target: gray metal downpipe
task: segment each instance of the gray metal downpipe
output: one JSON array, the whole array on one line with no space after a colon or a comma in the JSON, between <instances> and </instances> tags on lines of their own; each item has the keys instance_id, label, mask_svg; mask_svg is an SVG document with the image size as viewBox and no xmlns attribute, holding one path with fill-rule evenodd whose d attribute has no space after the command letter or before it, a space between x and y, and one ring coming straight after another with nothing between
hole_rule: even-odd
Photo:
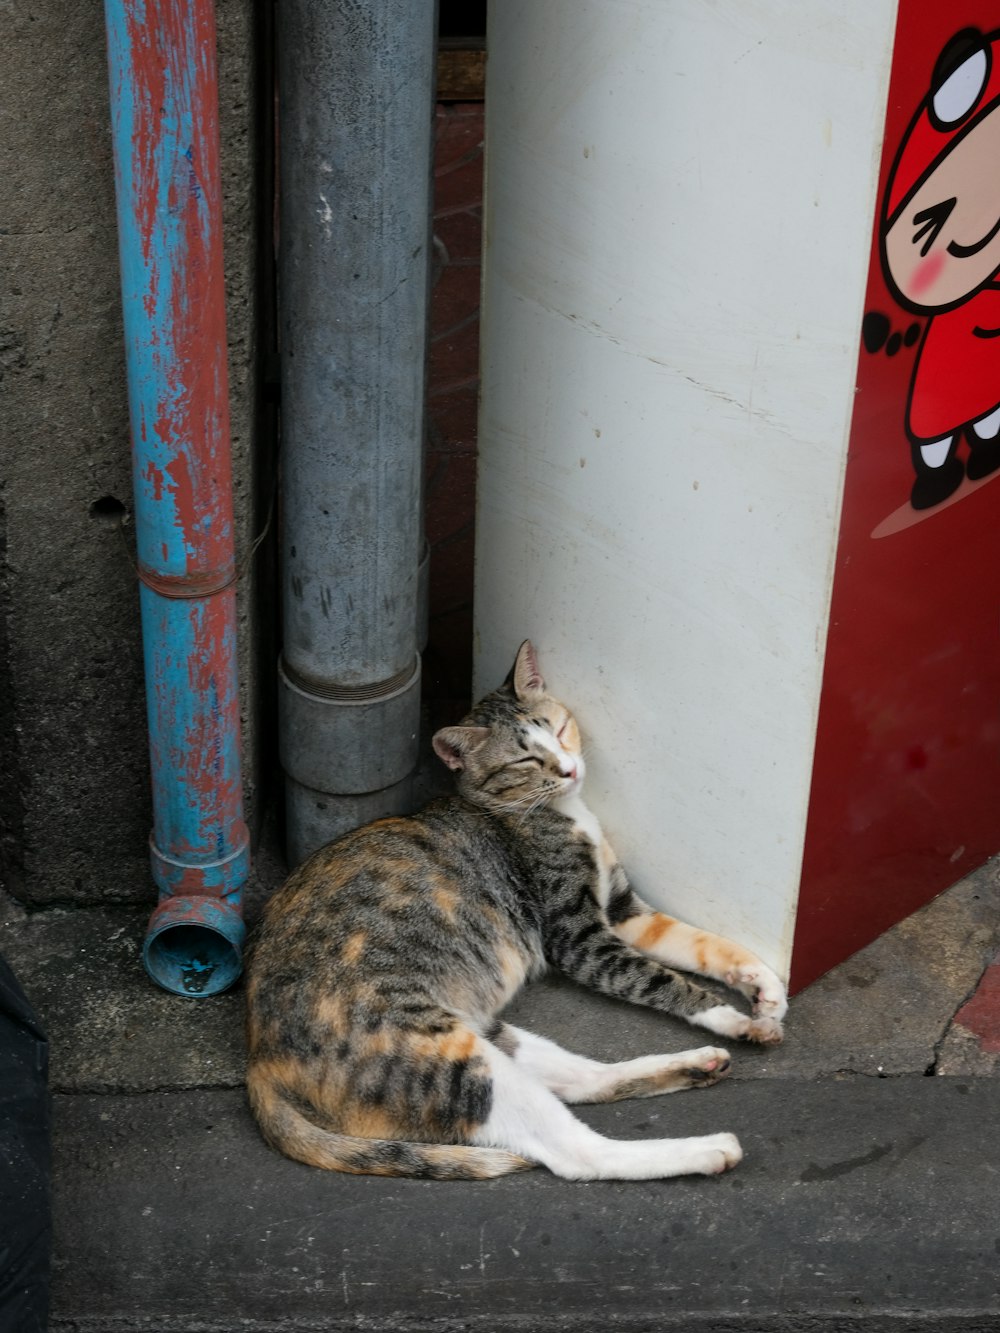
<instances>
[{"instance_id":1,"label":"gray metal downpipe","mask_svg":"<svg viewBox=\"0 0 1000 1333\"><path fill-rule=\"evenodd\" d=\"M430 245L431 147L437 23L436 4L392 0L284 0L277 9L280 89L280 312L282 345L283 653L279 669L279 749L286 780L287 854L295 864L322 843L373 817L407 809L418 750L420 679L418 612L422 531L420 517Z\"/></svg>"}]
</instances>

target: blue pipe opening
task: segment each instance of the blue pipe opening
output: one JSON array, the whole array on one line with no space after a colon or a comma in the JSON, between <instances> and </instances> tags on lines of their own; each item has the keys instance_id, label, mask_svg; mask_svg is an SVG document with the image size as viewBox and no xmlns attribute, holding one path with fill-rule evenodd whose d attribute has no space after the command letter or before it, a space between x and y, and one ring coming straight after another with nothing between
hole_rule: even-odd
<instances>
[{"instance_id":1,"label":"blue pipe opening","mask_svg":"<svg viewBox=\"0 0 1000 1333\"><path fill-rule=\"evenodd\" d=\"M241 974L245 927L239 907L221 899L201 897L168 897L161 902L151 917L143 949L143 960L147 973L162 988L186 998L199 998L220 993L232 986Z\"/></svg>"}]
</instances>

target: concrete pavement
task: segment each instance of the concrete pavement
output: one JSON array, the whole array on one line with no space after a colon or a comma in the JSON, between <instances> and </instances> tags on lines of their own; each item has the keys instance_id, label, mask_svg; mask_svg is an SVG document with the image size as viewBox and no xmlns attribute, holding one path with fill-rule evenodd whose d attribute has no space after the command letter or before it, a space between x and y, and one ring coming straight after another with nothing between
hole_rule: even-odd
<instances>
[{"instance_id":1,"label":"concrete pavement","mask_svg":"<svg viewBox=\"0 0 1000 1333\"><path fill-rule=\"evenodd\" d=\"M242 993L192 1003L159 993L145 979L138 956L146 913L103 908L24 914L9 904L0 917L2 947L50 1033L55 1104L55 1247L52 1296L53 1333L226 1333L280 1330L620 1330L1000 1329L1000 1118L995 961L1000 945L995 863L967 879L793 1000L785 1045L767 1050L734 1045L732 1078L703 1092L579 1110L590 1123L616 1137L658 1137L730 1130L741 1136L746 1160L724 1178L642 1183L566 1183L541 1171L487 1183L435 1183L325 1175L277 1157L261 1143L243 1101ZM526 991L511 1010L514 1020L600 1059L702 1044L690 1027L552 979ZM281 877L276 859L259 870L264 879Z\"/></svg>"}]
</instances>

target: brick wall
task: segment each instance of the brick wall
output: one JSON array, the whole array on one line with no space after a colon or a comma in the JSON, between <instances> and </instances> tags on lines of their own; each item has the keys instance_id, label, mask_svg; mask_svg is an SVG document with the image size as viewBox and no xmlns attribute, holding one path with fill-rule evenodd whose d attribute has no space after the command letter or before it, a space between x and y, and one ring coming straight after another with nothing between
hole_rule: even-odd
<instances>
[{"instance_id":1,"label":"brick wall","mask_svg":"<svg viewBox=\"0 0 1000 1333\"><path fill-rule=\"evenodd\" d=\"M431 549L430 586L430 634L424 662L425 695L433 700L465 703L471 690L472 642L472 610L478 386L478 345L483 164L483 103L439 103L436 116L434 187L434 282L431 305L426 472L426 526Z\"/></svg>"}]
</instances>

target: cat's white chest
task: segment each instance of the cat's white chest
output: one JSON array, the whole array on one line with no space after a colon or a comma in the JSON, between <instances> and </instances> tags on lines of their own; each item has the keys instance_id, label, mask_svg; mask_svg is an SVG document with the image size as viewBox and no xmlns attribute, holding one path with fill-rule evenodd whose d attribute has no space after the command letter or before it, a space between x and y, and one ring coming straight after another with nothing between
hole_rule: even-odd
<instances>
[{"instance_id":1,"label":"cat's white chest","mask_svg":"<svg viewBox=\"0 0 1000 1333\"><path fill-rule=\"evenodd\" d=\"M554 808L572 820L575 828L586 835L595 846L599 848L603 839L601 828L597 818L587 806L579 794L559 798L553 802Z\"/></svg>"},{"instance_id":2,"label":"cat's white chest","mask_svg":"<svg viewBox=\"0 0 1000 1333\"><path fill-rule=\"evenodd\" d=\"M553 802L554 808L572 820L575 831L586 837L593 845L597 854L597 862L599 879L597 899L602 907L606 906L610 891L610 873L614 858L604 837L598 820L579 794L560 798Z\"/></svg>"}]
</instances>

